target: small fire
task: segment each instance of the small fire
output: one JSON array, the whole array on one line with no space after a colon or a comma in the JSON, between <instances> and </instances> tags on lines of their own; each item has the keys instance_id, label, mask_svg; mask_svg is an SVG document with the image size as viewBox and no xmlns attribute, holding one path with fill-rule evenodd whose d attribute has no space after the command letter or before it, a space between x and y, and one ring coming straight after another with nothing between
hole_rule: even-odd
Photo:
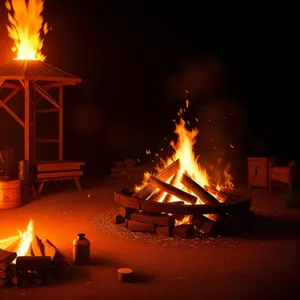
<instances>
[{"instance_id":1,"label":"small fire","mask_svg":"<svg viewBox=\"0 0 300 300\"><path fill-rule=\"evenodd\" d=\"M7 26L9 37L14 41L14 45L12 49L16 54L16 60L39 60L44 61L45 57L41 52L43 45L43 39L41 38L41 34L46 35L48 31L48 24L44 20L42 14L44 6L44 0L6 0L5 5L8 11L8 16L9 24Z\"/></svg>"},{"instance_id":2,"label":"small fire","mask_svg":"<svg viewBox=\"0 0 300 300\"><path fill-rule=\"evenodd\" d=\"M26 229L27 230L21 231L23 230L18 230L19 236L19 243L17 251L16 250L17 256L26 256L29 251L30 247L34 237L34 223L32 219L30 219L30 220Z\"/></svg>"},{"instance_id":3,"label":"small fire","mask_svg":"<svg viewBox=\"0 0 300 300\"><path fill-rule=\"evenodd\" d=\"M159 158L160 166L156 167L157 172L165 168L178 159L180 163L179 177L174 175L165 182L169 183L174 178L172 185L184 191L191 193L180 181L181 175L185 173L202 187L211 186L208 172L198 163L199 156L196 156L194 148L196 142L196 138L199 132L197 128L187 129L188 122L187 122L181 117L183 110L181 109L178 114L180 117L179 123L175 123L175 133L177 136L177 141L172 141L171 144L174 154L166 159ZM216 189L219 191L224 187L231 189L234 189L233 179L230 173L230 165L229 163L223 172L224 184L217 183ZM136 192L146 185L149 178L150 173L145 173L143 183L142 185L136 187ZM179 224L184 224L188 223L189 218L187 215L186 219L176 222ZM172 195L170 202L181 200L173 196ZM158 201L162 202L166 194L164 193ZM212 194L220 202L224 201L218 197L220 196ZM202 200L198 198L197 204L203 204ZM188 108L189 104L188 100L186 100L186 108Z\"/></svg>"}]
</instances>

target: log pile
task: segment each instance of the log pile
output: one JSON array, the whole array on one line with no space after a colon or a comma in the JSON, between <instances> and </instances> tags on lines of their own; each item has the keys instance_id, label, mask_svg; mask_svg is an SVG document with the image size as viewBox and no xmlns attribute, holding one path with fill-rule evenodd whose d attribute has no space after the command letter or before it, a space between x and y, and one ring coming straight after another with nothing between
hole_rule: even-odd
<instances>
[{"instance_id":1,"label":"log pile","mask_svg":"<svg viewBox=\"0 0 300 300\"><path fill-rule=\"evenodd\" d=\"M134 194L134 192L126 194L115 192L115 202L120 205L118 212L114 214L112 222L115 224L125 224L126 228L133 232L143 232L154 233L169 237L174 236L185 238L189 238L201 235L214 235L219 232L226 233L236 233L242 231L250 224L252 214L250 210L251 202L251 198L249 197L237 194L232 191L222 191L218 190L213 186L206 186L202 187L186 174L179 174L180 165L178 160L177 160L154 176L150 176L147 185ZM186 188L187 192L174 186L174 183L179 181ZM170 200L174 195L178 200ZM200 198L202 203L200 204L198 200Z\"/></svg>"},{"instance_id":2,"label":"log pile","mask_svg":"<svg viewBox=\"0 0 300 300\"><path fill-rule=\"evenodd\" d=\"M11 285L21 286L36 285L41 285L47 282L52 282L52 281L60 278L70 270L70 267L64 255L47 239L43 241L36 236L35 236L33 240L26 256L17 256L16 251L19 244L19 239L16 240L4 249L0 249L0 287Z\"/></svg>"}]
</instances>

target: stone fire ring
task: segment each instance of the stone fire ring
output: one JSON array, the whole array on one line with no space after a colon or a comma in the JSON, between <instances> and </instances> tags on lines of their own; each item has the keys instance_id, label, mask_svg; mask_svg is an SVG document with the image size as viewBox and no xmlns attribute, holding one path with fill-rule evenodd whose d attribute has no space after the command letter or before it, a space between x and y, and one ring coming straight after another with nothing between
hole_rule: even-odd
<instances>
[{"instance_id":1,"label":"stone fire ring","mask_svg":"<svg viewBox=\"0 0 300 300\"><path fill-rule=\"evenodd\" d=\"M148 212L155 213L166 213L182 215L189 215L216 214L236 213L237 212L242 211L251 207L251 195L244 195L240 194L235 191L225 191L232 196L232 200L225 203L221 203L213 205L208 204L190 205L181 204L163 203L137 199L132 196L125 195L119 192L114 192L114 199L116 203L120 205L125 207Z\"/></svg>"}]
</instances>

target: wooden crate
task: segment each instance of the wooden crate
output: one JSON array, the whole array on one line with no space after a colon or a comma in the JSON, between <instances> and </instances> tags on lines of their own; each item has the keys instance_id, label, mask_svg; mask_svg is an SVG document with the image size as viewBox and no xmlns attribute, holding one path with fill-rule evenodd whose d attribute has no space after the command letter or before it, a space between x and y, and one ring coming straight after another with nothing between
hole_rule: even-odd
<instances>
[{"instance_id":1,"label":"wooden crate","mask_svg":"<svg viewBox=\"0 0 300 300\"><path fill-rule=\"evenodd\" d=\"M269 179L269 163L270 159L269 158L257 157L249 157L248 159L247 157L248 163L248 186L251 187L263 187L267 189L268 189Z\"/></svg>"}]
</instances>

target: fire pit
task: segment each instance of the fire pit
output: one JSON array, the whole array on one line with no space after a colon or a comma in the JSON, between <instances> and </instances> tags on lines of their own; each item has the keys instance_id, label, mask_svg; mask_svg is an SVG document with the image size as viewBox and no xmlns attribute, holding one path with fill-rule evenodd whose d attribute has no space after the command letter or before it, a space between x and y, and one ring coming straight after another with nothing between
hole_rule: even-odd
<instances>
[{"instance_id":1,"label":"fire pit","mask_svg":"<svg viewBox=\"0 0 300 300\"><path fill-rule=\"evenodd\" d=\"M31 219L25 231L19 231L19 235L0 240L0 287L11 284L25 286L23 285L34 284L39 285L54 278L59 278L67 271L69 271L70 267L64 255L47 239L41 240L34 232L34 224Z\"/></svg>"},{"instance_id":2,"label":"fire pit","mask_svg":"<svg viewBox=\"0 0 300 300\"><path fill-rule=\"evenodd\" d=\"M250 210L251 204L251 197L238 193L234 189L233 179L229 172L230 165L228 164L222 174L212 178L207 170L200 165L194 150L198 130L194 128L189 128L188 123L182 117L183 109L179 113L180 118L175 129L177 140L171 142L174 154L166 159L159 159L159 165L156 169L156 174L145 173L143 183L132 190L124 189L120 192L115 192L114 197L115 202L120 205L119 212L114 215L113 223L117 224L124 223L127 228L132 231L149 232L154 232L168 236L177 236L185 238L192 237L202 234L210 235L219 232L234 233L244 230L250 222L252 214Z\"/></svg>"}]
</instances>

